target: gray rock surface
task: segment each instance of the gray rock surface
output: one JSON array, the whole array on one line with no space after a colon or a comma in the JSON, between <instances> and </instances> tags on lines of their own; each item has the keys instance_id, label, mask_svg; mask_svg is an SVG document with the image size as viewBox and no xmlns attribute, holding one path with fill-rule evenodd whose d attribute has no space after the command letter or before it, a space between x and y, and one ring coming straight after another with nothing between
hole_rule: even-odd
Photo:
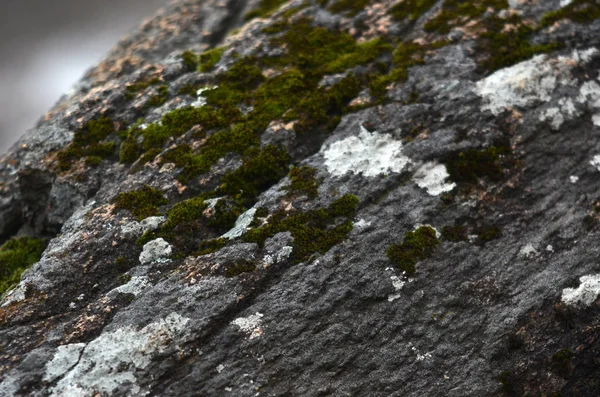
<instances>
[{"instance_id":1,"label":"gray rock surface","mask_svg":"<svg viewBox=\"0 0 600 397\"><path fill-rule=\"evenodd\" d=\"M27 235L51 240L40 260L23 273L20 284L3 297L0 309L0 396L262 396L600 396L600 251L598 247L600 195L600 20L573 17L545 23L553 11L598 6L592 1L547 1L471 2L483 8L469 16L454 16L440 29L430 24L453 3L441 0L411 17L391 17L397 1L372 1L358 10L336 9L337 1L292 0L264 17L245 21L243 16L264 2L231 0L177 0L117 45L106 60L98 65L1 159L0 237ZM162 139L158 132L179 109L227 108L209 92L242 95L227 121L180 121L185 128ZM102 138L121 147L121 155L70 157L64 167L65 152L78 146L90 123L108 116L115 131ZM425 226L435 229L437 240L428 254L415 254L423 247L414 245L404 254L416 263L416 272L389 253L390 247L404 246ZM211 67L189 68L181 54L188 49L200 53L217 46L224 51ZM263 88L292 72L302 74L303 87L261 94ZM285 31L302 28L311 51L294 60L282 56L298 49ZM355 47L379 38L388 45L357 61ZM243 149L244 128L256 130L254 115L272 115ZM126 88L157 77L168 93L161 104L155 98L162 91L154 82L136 90ZM148 209L134 193L145 190L161 195ZM140 149L131 161L122 160L126 137ZM344 41L332 54L318 51L337 39ZM499 25L509 37L485 35ZM311 65L311 54L318 54L323 64ZM232 145L210 158L220 144ZM229 79L240 65L252 65ZM333 31L326 41L313 37ZM310 86L307 96L293 96ZM233 138L221 131L237 131Z\"/></svg>"}]
</instances>

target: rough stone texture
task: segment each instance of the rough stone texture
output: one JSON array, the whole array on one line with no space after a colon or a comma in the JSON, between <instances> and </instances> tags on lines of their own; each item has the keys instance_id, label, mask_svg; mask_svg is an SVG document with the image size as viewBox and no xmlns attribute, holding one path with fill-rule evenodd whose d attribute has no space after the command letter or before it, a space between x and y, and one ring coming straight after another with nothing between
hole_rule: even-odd
<instances>
[{"instance_id":1,"label":"rough stone texture","mask_svg":"<svg viewBox=\"0 0 600 397\"><path fill-rule=\"evenodd\" d=\"M387 13L397 1L373 1L358 13L331 13L323 1L296 0L285 3L273 16L244 23L242 16L260 2L235 0L177 0L117 45L107 59L97 66L3 157L0 167L0 236L5 240L17 233L52 238L40 261L23 274L21 283L2 300L0 315L0 395L47 396L147 395L166 396L490 396L596 396L600 394L599 214L600 124L600 20L579 24L566 19L533 33L531 43L561 42L562 47L495 71L483 69L476 22L452 28L448 34L425 32L422 25L440 11L442 0L413 21L395 21ZM359 42L381 36L392 42L416 40L422 45L447 38L444 46L430 48L408 68L407 79L387 82L382 100L363 87L334 129L295 133L293 120L272 120L257 141L256 146L280 145L290 151L290 164L314 168L317 190L295 190L292 175L265 184L223 229L203 223L215 218L221 204L231 205L243 191L205 201L199 223L159 236L175 204L209 191L219 192L223 176L242 166L246 153L223 155L208 172L182 182L180 168L157 157L146 163L121 164L115 155L92 167L79 160L67 171L57 168L57 152L72 143L77 129L104 114L122 131L141 118L146 125L158 122L164 114L183 106L206 107L205 97L179 93L186 84L210 87L243 56L266 57L284 53L263 30L288 17L286 13L334 31L346 32ZM285 214L319 212L347 193L359 197L351 228L331 246L302 258L296 255L304 236L296 230L277 230L260 244L243 236ZM405 274L392 264L385 251L421 224L441 231L440 243L429 257L417 262L415 275ZM158 207L159 216L138 220L114 205L114 196L145 185L159 189L170 203ZM478 19L517 14L534 27L545 13L568 5L569 1L509 1L510 9L489 9ZM180 56L187 48L199 52L218 45L226 49L212 71L203 73L187 70ZM128 102L125 87L149 76L159 76L170 91L168 101L157 107L147 107L156 87L144 90ZM196 126L166 142L159 152L183 143L200 152L205 143ZM206 252L176 251L184 239L222 244ZM355 74L364 76L376 69L372 60L352 68ZM326 75L319 84L330 88L348 72ZM462 226L465 236L449 237L444 226ZM325 230L344 227L339 216ZM455 167L471 155L478 161ZM389 51L376 60L390 62ZM265 67L265 77L279 72Z\"/></svg>"}]
</instances>

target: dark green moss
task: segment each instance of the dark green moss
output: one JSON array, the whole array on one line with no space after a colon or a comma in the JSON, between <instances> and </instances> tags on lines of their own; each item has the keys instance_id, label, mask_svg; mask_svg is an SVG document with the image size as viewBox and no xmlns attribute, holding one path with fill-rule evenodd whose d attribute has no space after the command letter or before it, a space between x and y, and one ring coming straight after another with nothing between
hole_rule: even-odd
<instances>
[{"instance_id":1,"label":"dark green moss","mask_svg":"<svg viewBox=\"0 0 600 397\"><path fill-rule=\"evenodd\" d=\"M159 214L159 206L167 204L168 200L163 196L162 192L147 185L146 185L141 188L133 191L118 194L112 201L115 205L115 209L125 209L131 211L132 215L139 220L145 219L150 216L154 216Z\"/></svg>"},{"instance_id":2,"label":"dark green moss","mask_svg":"<svg viewBox=\"0 0 600 397\"><path fill-rule=\"evenodd\" d=\"M190 72L195 71L198 67L198 61L199 63L198 55L193 52L189 50L185 50L181 55L182 62L186 69Z\"/></svg>"},{"instance_id":3,"label":"dark green moss","mask_svg":"<svg viewBox=\"0 0 600 397\"><path fill-rule=\"evenodd\" d=\"M214 208L215 212L210 218L207 225L212 228L216 233L221 234L225 233L233 227L238 217L245 211L245 207L241 206L238 202L230 198L226 197L221 199L216 203Z\"/></svg>"},{"instance_id":4,"label":"dark green moss","mask_svg":"<svg viewBox=\"0 0 600 397\"><path fill-rule=\"evenodd\" d=\"M233 65L225 72L218 76L220 84L224 84L233 89L241 91L250 91L254 89L265 80L262 70L257 65L257 59L250 57L241 59Z\"/></svg>"},{"instance_id":5,"label":"dark green moss","mask_svg":"<svg viewBox=\"0 0 600 397\"><path fill-rule=\"evenodd\" d=\"M468 231L467 227L463 226L456 225L452 226L444 226L441 231L441 235L444 240L454 242L467 241L468 239L467 233Z\"/></svg>"},{"instance_id":6,"label":"dark green moss","mask_svg":"<svg viewBox=\"0 0 600 397\"><path fill-rule=\"evenodd\" d=\"M346 13L351 16L353 16L357 14L366 8L369 4L371 0L337 0L332 4L328 7L331 12L336 13Z\"/></svg>"},{"instance_id":7,"label":"dark green moss","mask_svg":"<svg viewBox=\"0 0 600 397\"><path fill-rule=\"evenodd\" d=\"M205 210L207 205L202 197L195 197L176 204L167 213L167 221L163 224L162 229L163 230L175 231L183 233L190 233L199 228L201 224L201 219Z\"/></svg>"},{"instance_id":8,"label":"dark green moss","mask_svg":"<svg viewBox=\"0 0 600 397\"><path fill-rule=\"evenodd\" d=\"M288 165L290 161L290 157L286 151L273 146L267 146L263 150L251 149L246 153L244 163L237 169L227 174L223 178L223 184L219 187L218 192L228 194L239 199L245 206L250 206L258 195L267 189L282 178L288 173Z\"/></svg>"},{"instance_id":9,"label":"dark green moss","mask_svg":"<svg viewBox=\"0 0 600 397\"><path fill-rule=\"evenodd\" d=\"M167 100L169 96L169 93L168 88L166 85L162 85L158 87L158 92L157 94L152 96L148 101L148 106L151 107L157 107L163 105Z\"/></svg>"},{"instance_id":10,"label":"dark green moss","mask_svg":"<svg viewBox=\"0 0 600 397\"><path fill-rule=\"evenodd\" d=\"M392 245L387 249L386 253L391 262L395 264L399 269L409 275L413 275L416 271L416 264L420 261L430 257L439 243L435 230L428 226L422 226L415 230L407 232L402 243Z\"/></svg>"},{"instance_id":11,"label":"dark green moss","mask_svg":"<svg viewBox=\"0 0 600 397\"><path fill-rule=\"evenodd\" d=\"M289 186L286 189L290 195L306 195L309 199L313 199L317 197L318 193L319 182L316 178L317 169L307 166L302 166L300 167L293 167L290 172L289 175L291 182Z\"/></svg>"},{"instance_id":12,"label":"dark green moss","mask_svg":"<svg viewBox=\"0 0 600 397\"><path fill-rule=\"evenodd\" d=\"M349 35L343 32L330 30L320 27L313 27L308 20L304 19L288 26L284 34L272 40L272 45L288 49L286 54L280 57L265 60L268 64L277 66L288 65L296 67L309 77L321 76L325 74L340 73L352 67L368 63L374 60L383 53L391 51L392 46L381 39L377 39L359 44Z\"/></svg>"},{"instance_id":13,"label":"dark green moss","mask_svg":"<svg viewBox=\"0 0 600 397\"><path fill-rule=\"evenodd\" d=\"M229 263L225 265L224 273L225 277L230 278L237 276L241 274L251 272L256 269L256 264L248 260L241 259L232 263Z\"/></svg>"},{"instance_id":14,"label":"dark green moss","mask_svg":"<svg viewBox=\"0 0 600 397\"><path fill-rule=\"evenodd\" d=\"M571 367L571 363L575 355L571 349L565 348L560 350L553 354L552 359L552 372L560 376L565 377L569 374Z\"/></svg>"},{"instance_id":15,"label":"dark green moss","mask_svg":"<svg viewBox=\"0 0 600 397\"><path fill-rule=\"evenodd\" d=\"M450 155L445 161L451 180L460 183L476 183L479 178L488 178L493 181L499 181L503 179L505 175L502 166L502 157L509 154L509 148L501 146L492 146L482 150L472 149Z\"/></svg>"},{"instance_id":16,"label":"dark green moss","mask_svg":"<svg viewBox=\"0 0 600 397\"><path fill-rule=\"evenodd\" d=\"M96 167L102 163L102 157L93 155L95 156L89 156L85 158L85 165L91 167Z\"/></svg>"},{"instance_id":17,"label":"dark green moss","mask_svg":"<svg viewBox=\"0 0 600 397\"><path fill-rule=\"evenodd\" d=\"M431 7L437 3L437 0L404 0L404 1L392 7L389 12L393 19L400 21L407 19L411 21L415 21L431 8Z\"/></svg>"},{"instance_id":18,"label":"dark green moss","mask_svg":"<svg viewBox=\"0 0 600 397\"><path fill-rule=\"evenodd\" d=\"M279 212L270 217L266 225L251 230L243 237L245 241L257 243L263 245L266 239L280 232L290 231L294 239L292 258L293 262L300 262L308 259L314 252L324 254L335 245L341 242L352 229L352 221L359 201L357 197L352 195L345 195L331 204L327 209L321 209L291 214L283 212Z\"/></svg>"},{"instance_id":19,"label":"dark green moss","mask_svg":"<svg viewBox=\"0 0 600 397\"><path fill-rule=\"evenodd\" d=\"M85 157L93 156L102 158L106 158L112 155L116 146L115 142L102 142L115 132L113 121L106 117L101 117L90 121L79 130L75 132L73 142L65 149L57 153L58 167L61 171L66 171L70 169L74 162Z\"/></svg>"},{"instance_id":20,"label":"dark green moss","mask_svg":"<svg viewBox=\"0 0 600 397\"><path fill-rule=\"evenodd\" d=\"M496 11L508 8L508 4L506 0L475 0L471 1L457 0L444 0L441 12L433 18L425 23L424 30L428 32L436 32L444 34L448 33L454 27L464 25L470 20L482 17L489 7Z\"/></svg>"},{"instance_id":21,"label":"dark green moss","mask_svg":"<svg viewBox=\"0 0 600 397\"><path fill-rule=\"evenodd\" d=\"M203 255L209 254L217 251L224 247L227 243L229 239L223 238L216 238L218 239L207 240L200 243L198 250L194 255L198 256Z\"/></svg>"},{"instance_id":22,"label":"dark green moss","mask_svg":"<svg viewBox=\"0 0 600 397\"><path fill-rule=\"evenodd\" d=\"M496 226L490 225L485 225L478 227L475 231L479 238L480 242L484 243L490 241L501 238L502 236L502 229Z\"/></svg>"},{"instance_id":23,"label":"dark green moss","mask_svg":"<svg viewBox=\"0 0 600 397\"><path fill-rule=\"evenodd\" d=\"M38 239L27 237L21 237L19 238L12 238L3 244L0 248L0 297L15 286L20 282L21 274L30 266L40 260L41 256L48 243L43 239Z\"/></svg>"},{"instance_id":24,"label":"dark green moss","mask_svg":"<svg viewBox=\"0 0 600 397\"><path fill-rule=\"evenodd\" d=\"M539 25L543 27L549 26L562 19L569 19L574 22L583 24L592 22L600 17L600 4L594 0L573 0L570 4L555 11L546 13L542 18Z\"/></svg>"},{"instance_id":25,"label":"dark green moss","mask_svg":"<svg viewBox=\"0 0 600 397\"><path fill-rule=\"evenodd\" d=\"M126 139L121 145L120 152L120 162L124 164L130 164L137 160L141 153L141 148L137 141L135 137L131 136Z\"/></svg>"},{"instance_id":26,"label":"dark green moss","mask_svg":"<svg viewBox=\"0 0 600 397\"><path fill-rule=\"evenodd\" d=\"M559 49L560 45L556 43L552 43L540 45L532 45L529 40L534 32L532 28L522 23L521 17L516 14L507 19L503 19L496 17L487 18L483 23L486 31L479 36L478 43L478 47L481 52L489 55L479 64L488 71L491 72L504 67L510 66L527 59L536 54L545 53ZM506 30L506 26L511 27Z\"/></svg>"},{"instance_id":27,"label":"dark green moss","mask_svg":"<svg viewBox=\"0 0 600 397\"><path fill-rule=\"evenodd\" d=\"M203 73L211 71L214 67L220 60L225 49L224 47L218 47L206 51L200 54L198 58L199 62L198 70Z\"/></svg>"},{"instance_id":28,"label":"dark green moss","mask_svg":"<svg viewBox=\"0 0 600 397\"><path fill-rule=\"evenodd\" d=\"M149 79L143 79L135 83L126 86L126 99L130 100L134 98L137 93L144 90L150 86L154 85L159 84L161 80L157 77Z\"/></svg>"},{"instance_id":29,"label":"dark green moss","mask_svg":"<svg viewBox=\"0 0 600 397\"><path fill-rule=\"evenodd\" d=\"M265 18L269 16L274 12L278 10L280 6L287 2L287 0L261 0L258 5L258 7L252 10L245 15L244 18L247 21L251 19L258 18Z\"/></svg>"}]
</instances>

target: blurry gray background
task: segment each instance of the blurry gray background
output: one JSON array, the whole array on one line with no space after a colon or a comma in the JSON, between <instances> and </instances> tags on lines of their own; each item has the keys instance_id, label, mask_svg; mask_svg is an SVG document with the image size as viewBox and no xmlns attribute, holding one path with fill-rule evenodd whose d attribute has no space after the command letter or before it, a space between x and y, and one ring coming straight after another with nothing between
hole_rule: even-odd
<instances>
[{"instance_id":1,"label":"blurry gray background","mask_svg":"<svg viewBox=\"0 0 600 397\"><path fill-rule=\"evenodd\" d=\"M4 152L50 108L83 74L87 69L99 61L121 37L134 28L146 18L153 15L168 0L0 0L2 4L0 15L0 98L0 152Z\"/></svg>"}]
</instances>

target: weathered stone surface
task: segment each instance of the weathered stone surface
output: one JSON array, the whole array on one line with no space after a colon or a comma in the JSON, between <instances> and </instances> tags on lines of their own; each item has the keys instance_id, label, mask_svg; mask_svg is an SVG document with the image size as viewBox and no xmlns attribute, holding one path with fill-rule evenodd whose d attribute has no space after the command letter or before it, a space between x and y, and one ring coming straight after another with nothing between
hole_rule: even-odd
<instances>
[{"instance_id":1,"label":"weathered stone surface","mask_svg":"<svg viewBox=\"0 0 600 397\"><path fill-rule=\"evenodd\" d=\"M457 12L453 1L284 1L270 9L265 1L177 0L124 40L3 157L0 166L0 235L4 241L21 234L50 240L40 260L22 274L21 282L2 298L0 313L0 395L65 396L130 395L353 396L596 396L600 394L599 208L600 170L600 11L595 1L474 1ZM260 17L244 21L244 15L258 7Z\"/></svg>"}]
</instances>

